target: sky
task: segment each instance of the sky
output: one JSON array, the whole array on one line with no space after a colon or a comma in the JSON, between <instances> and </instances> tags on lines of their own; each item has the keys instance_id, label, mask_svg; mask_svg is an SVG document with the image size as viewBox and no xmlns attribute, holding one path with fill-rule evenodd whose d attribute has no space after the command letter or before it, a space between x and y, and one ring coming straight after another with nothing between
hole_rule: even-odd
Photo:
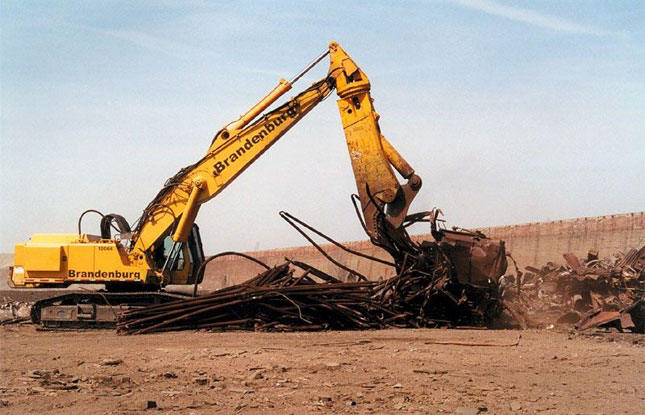
<instances>
[{"instance_id":1,"label":"sky","mask_svg":"<svg viewBox=\"0 0 645 415\"><path fill-rule=\"evenodd\" d=\"M6 1L0 1L0 252L8 252L35 233L76 233L79 214L88 208L123 215L132 223L170 175L202 157L218 129L238 117L276 85L281 77L289 79L324 50L332 39L338 41L369 77L383 133L423 178L424 184L411 211L441 207L450 226L475 227L542 221L645 210L645 2L598 0L511 1L507 0L311 1L138 1ZM341 241L366 239L349 200L356 189L334 95L307 116L215 199L202 207L198 219L206 251L267 249L306 244L277 214L284 209ZM327 72L326 61L299 81L289 95L295 95ZM83 232L99 234L97 217L86 216ZM419 224L414 233L428 231Z\"/></svg>"}]
</instances>

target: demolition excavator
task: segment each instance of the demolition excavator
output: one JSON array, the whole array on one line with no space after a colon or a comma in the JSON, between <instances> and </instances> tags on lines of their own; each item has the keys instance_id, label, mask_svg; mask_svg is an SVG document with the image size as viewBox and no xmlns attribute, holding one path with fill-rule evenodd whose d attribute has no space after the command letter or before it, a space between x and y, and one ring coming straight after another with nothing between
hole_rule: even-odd
<instances>
[{"instance_id":1,"label":"demolition excavator","mask_svg":"<svg viewBox=\"0 0 645 415\"><path fill-rule=\"evenodd\" d=\"M169 284L192 285L202 281L205 261L199 229L195 222L200 207L220 193L291 128L335 90L338 97L338 107L357 187L361 223L373 243L389 252L398 268L417 260L419 266L449 261L457 283L484 287L503 273L506 266L503 244L475 232L439 229L436 210L408 215L409 206L422 186L422 180L380 131L378 115L373 106L368 77L336 42L331 42L327 50L289 81L281 79L276 87L244 114L217 132L205 155L195 163L184 168L168 179L132 227L122 215L87 211L79 217L78 234L34 234L28 242L15 245L15 260L9 277L12 287L35 288L63 287L73 284L105 284L106 292L74 292L39 301L32 307L32 321L51 327L81 325L114 325L116 307L120 310L173 300L181 295L160 290ZM293 84L328 55L330 61L327 75L284 103L269 111L269 107L292 88ZM435 242L414 243L406 231L407 226L419 221L431 222ZM101 215L100 236L82 233L82 218L89 213ZM400 184L395 171L407 182Z\"/></svg>"}]
</instances>

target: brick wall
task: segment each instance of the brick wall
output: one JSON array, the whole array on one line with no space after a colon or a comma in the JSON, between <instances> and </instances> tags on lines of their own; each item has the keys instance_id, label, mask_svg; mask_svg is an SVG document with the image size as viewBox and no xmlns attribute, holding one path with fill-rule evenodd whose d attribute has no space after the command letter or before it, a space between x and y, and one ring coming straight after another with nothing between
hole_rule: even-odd
<instances>
[{"instance_id":1,"label":"brick wall","mask_svg":"<svg viewBox=\"0 0 645 415\"><path fill-rule=\"evenodd\" d=\"M522 267L529 265L541 265L549 261L563 264L562 253L571 252L582 258L591 249L599 250L601 257L620 251L624 252L632 248L639 248L645 244L645 212L632 213L572 219L547 222L485 228L480 229L490 237L505 240L509 251Z\"/></svg>"},{"instance_id":2,"label":"brick wall","mask_svg":"<svg viewBox=\"0 0 645 415\"><path fill-rule=\"evenodd\" d=\"M479 229L490 237L506 241L507 251L512 253L521 269L528 265L541 265L549 261L563 263L562 253L573 252L579 256L585 256L589 249L596 249L600 251L601 256L642 246L645 242L645 212L633 213L545 222L483 228ZM203 289L213 289L241 282L261 271L262 267L247 260L237 257L224 257L213 261L208 265L203 285ZM331 263L310 246L249 252L254 257L270 265L281 263L287 257L308 263L332 275L344 277L347 273ZM323 245L326 251L338 261L373 279L391 276L393 271L390 267L349 254L332 245ZM389 260L387 253L373 245L367 240L344 243L349 248L370 255ZM416 235L415 239L428 239L430 235Z\"/></svg>"}]
</instances>

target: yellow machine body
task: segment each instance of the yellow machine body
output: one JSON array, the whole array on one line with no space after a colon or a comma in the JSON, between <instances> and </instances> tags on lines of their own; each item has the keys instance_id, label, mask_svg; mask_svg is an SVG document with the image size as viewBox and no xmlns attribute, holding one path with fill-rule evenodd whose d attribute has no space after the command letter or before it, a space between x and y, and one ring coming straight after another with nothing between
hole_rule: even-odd
<instances>
[{"instance_id":1,"label":"yellow machine body","mask_svg":"<svg viewBox=\"0 0 645 415\"><path fill-rule=\"evenodd\" d=\"M61 286L77 283L77 284L131 283L142 285L159 285L158 277L146 260L144 255L129 255L123 245L117 240L107 240L95 235L61 234L34 234L27 243L15 245L14 265L12 269L12 284L17 287ZM168 283L179 284L187 284L188 268L183 264L174 270Z\"/></svg>"}]
</instances>

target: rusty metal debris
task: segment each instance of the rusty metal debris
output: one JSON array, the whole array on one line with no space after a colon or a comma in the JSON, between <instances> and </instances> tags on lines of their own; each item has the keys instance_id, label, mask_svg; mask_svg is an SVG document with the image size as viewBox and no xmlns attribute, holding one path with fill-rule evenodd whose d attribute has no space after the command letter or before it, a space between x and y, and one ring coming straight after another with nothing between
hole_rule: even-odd
<instances>
[{"instance_id":1,"label":"rusty metal debris","mask_svg":"<svg viewBox=\"0 0 645 415\"><path fill-rule=\"evenodd\" d=\"M484 234L456 228L449 230L439 227L443 220L438 217L442 213L439 209L407 215L402 228L394 228L382 212L378 213L379 237L370 241L388 252L392 258L396 275L375 287L374 291L382 307L395 313L397 318L388 319L388 324L397 327L435 327L441 325L459 325L480 326L487 325L497 318L502 309L498 281L505 271L507 266L504 242L487 238ZM322 248L313 242L298 225L314 233L346 251L357 255L326 235L283 211L281 216L322 253ZM432 239L417 243L411 239L405 229L418 222L426 222L430 224ZM355 197L352 197L359 220L363 223ZM359 254L364 258L380 262L384 260ZM343 266L359 278L363 276ZM338 262L324 254L333 264Z\"/></svg>"},{"instance_id":2,"label":"rusty metal debris","mask_svg":"<svg viewBox=\"0 0 645 415\"><path fill-rule=\"evenodd\" d=\"M491 343L475 342L453 341L425 341L424 344L443 345L450 345L470 347L514 347L519 346L522 337L520 333L516 342L510 343Z\"/></svg>"},{"instance_id":3,"label":"rusty metal debris","mask_svg":"<svg viewBox=\"0 0 645 415\"><path fill-rule=\"evenodd\" d=\"M384 281L367 281L345 282L303 262L293 260L265 271L241 284L225 288L203 296L124 312L118 318L117 331L129 334L188 329L236 329L264 331L320 330L327 329L373 329L389 327L436 327L442 325L485 325L500 312L501 306L493 290L483 289L473 284L481 284L482 267L462 277L469 282L461 283L455 276L451 256L456 248L465 249L479 236L460 234L460 241L448 236L440 243L422 243L416 256L407 255L399 266L397 275ZM296 276L294 268L298 268L303 272Z\"/></svg>"},{"instance_id":4,"label":"rusty metal debris","mask_svg":"<svg viewBox=\"0 0 645 415\"><path fill-rule=\"evenodd\" d=\"M189 329L242 329L262 331L271 330L279 331L335 329L379 328L379 319L370 311L379 305L371 296L371 289L377 284L373 282L342 282L333 277L313 268L296 277L288 262L270 269L241 284L225 288L204 296L126 312L117 321L117 331L130 334L141 334L150 332ZM393 314L383 310L383 315L389 317Z\"/></svg>"},{"instance_id":5,"label":"rusty metal debris","mask_svg":"<svg viewBox=\"0 0 645 415\"><path fill-rule=\"evenodd\" d=\"M580 330L585 330L594 327L614 327L621 331L628 331L641 333L645 333L645 301L641 299L629 306L619 311L605 311L597 310L587 316L575 327Z\"/></svg>"},{"instance_id":6,"label":"rusty metal debris","mask_svg":"<svg viewBox=\"0 0 645 415\"><path fill-rule=\"evenodd\" d=\"M413 242L406 233L392 228L387 221L381 221L380 239L373 242L388 251L394 259L393 263L352 251L290 214L281 211L281 216L308 240L330 261L345 271L359 282L345 282L307 264L294 260L270 269L239 285L228 287L200 297L123 312L116 325L119 332L133 334L186 329L222 329L277 330L365 329L391 327L436 327L442 325L486 325L496 318L502 310L497 281L507 267L503 242L491 240L480 233L455 229L451 231L437 228L438 210L407 216L407 225L420 221L430 222L435 241ZM368 281L365 276L335 260L310 238L302 228L314 233L350 253L372 260L393 265L397 275L380 282ZM293 266L301 269L303 273L295 277Z\"/></svg>"},{"instance_id":7,"label":"rusty metal debris","mask_svg":"<svg viewBox=\"0 0 645 415\"><path fill-rule=\"evenodd\" d=\"M575 324L578 329L583 330L595 327L613 327L619 330L641 333L645 332L645 302L642 298L645 294L645 246L639 249L632 249L625 254L620 253L600 259L598 251L590 250L585 260L581 260L571 252L563 254L566 265L559 265L548 263L540 268L527 266L521 280L521 292L507 289L504 294L506 302L535 323L546 322L565 324ZM514 276L503 278L502 284L507 287L514 286L519 282Z\"/></svg>"},{"instance_id":8,"label":"rusty metal debris","mask_svg":"<svg viewBox=\"0 0 645 415\"><path fill-rule=\"evenodd\" d=\"M225 288L203 296L125 312L118 319L117 332L133 334L189 329L227 329L269 331L317 330L332 329L372 329L390 327L427 327L451 323L447 314L462 307L466 309L473 306L466 301L461 304L455 299L453 308L447 308L440 313L441 318L437 318L437 307L427 307L433 300L433 287L446 283L440 278L429 278L420 274L412 275L405 273L384 282L363 281L357 282L343 282L338 279L302 262L291 261L270 269L241 284ZM296 277L292 265L303 269L304 273ZM450 298L452 294L443 294Z\"/></svg>"}]
</instances>

